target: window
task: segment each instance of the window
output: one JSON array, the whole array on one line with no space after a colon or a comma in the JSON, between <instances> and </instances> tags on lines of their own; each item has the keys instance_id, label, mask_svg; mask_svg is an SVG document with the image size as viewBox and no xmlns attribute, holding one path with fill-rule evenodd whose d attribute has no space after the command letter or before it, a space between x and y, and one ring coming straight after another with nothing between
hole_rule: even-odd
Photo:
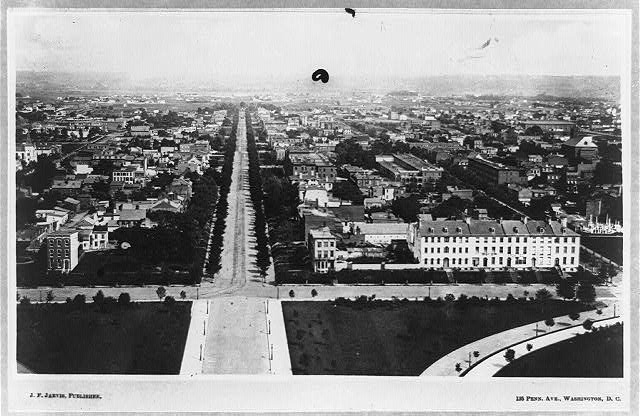
<instances>
[{"instance_id":1,"label":"window","mask_svg":"<svg viewBox=\"0 0 640 417\"><path fill-rule=\"evenodd\" d=\"M500 237L499 240L500 243L503 243L503 237Z\"/></svg>"},{"instance_id":2,"label":"window","mask_svg":"<svg viewBox=\"0 0 640 417\"><path fill-rule=\"evenodd\" d=\"M502 264L503 262L503 257L499 257L499 264Z\"/></svg>"},{"instance_id":3,"label":"window","mask_svg":"<svg viewBox=\"0 0 640 417\"><path fill-rule=\"evenodd\" d=\"M488 243L488 237L485 237L484 239L484 243Z\"/></svg>"},{"instance_id":4,"label":"window","mask_svg":"<svg viewBox=\"0 0 640 417\"><path fill-rule=\"evenodd\" d=\"M445 237L443 238L445 243L448 242L449 242L449 237Z\"/></svg>"},{"instance_id":5,"label":"window","mask_svg":"<svg viewBox=\"0 0 640 417\"><path fill-rule=\"evenodd\" d=\"M469 248L467 246L465 249L465 253L468 253L469 252Z\"/></svg>"},{"instance_id":6,"label":"window","mask_svg":"<svg viewBox=\"0 0 640 417\"><path fill-rule=\"evenodd\" d=\"M333 241L330 242L330 247L334 247L335 246L335 242Z\"/></svg>"},{"instance_id":7,"label":"window","mask_svg":"<svg viewBox=\"0 0 640 417\"><path fill-rule=\"evenodd\" d=\"M516 243L519 243L519 237L516 237L515 240Z\"/></svg>"},{"instance_id":8,"label":"window","mask_svg":"<svg viewBox=\"0 0 640 417\"><path fill-rule=\"evenodd\" d=\"M495 264L495 257L491 257L491 263L492 265Z\"/></svg>"},{"instance_id":9,"label":"window","mask_svg":"<svg viewBox=\"0 0 640 417\"><path fill-rule=\"evenodd\" d=\"M468 257L466 260L465 258L465 265L468 264L468 259L469 261Z\"/></svg>"},{"instance_id":10,"label":"window","mask_svg":"<svg viewBox=\"0 0 640 417\"><path fill-rule=\"evenodd\" d=\"M452 265L455 265L456 264L456 260L457 259L453 258L451 260Z\"/></svg>"},{"instance_id":11,"label":"window","mask_svg":"<svg viewBox=\"0 0 640 417\"><path fill-rule=\"evenodd\" d=\"M571 248L571 252L572 254L575 253L575 246L572 246Z\"/></svg>"},{"instance_id":12,"label":"window","mask_svg":"<svg viewBox=\"0 0 640 417\"><path fill-rule=\"evenodd\" d=\"M440 253L440 249L439 246L437 249L437 253Z\"/></svg>"},{"instance_id":13,"label":"window","mask_svg":"<svg viewBox=\"0 0 640 417\"><path fill-rule=\"evenodd\" d=\"M68 247L70 244L70 243L69 239L65 239L64 243L66 244L64 245Z\"/></svg>"},{"instance_id":14,"label":"window","mask_svg":"<svg viewBox=\"0 0 640 417\"><path fill-rule=\"evenodd\" d=\"M519 251L520 247L516 246L515 249L515 254L519 254L520 253Z\"/></svg>"},{"instance_id":15,"label":"window","mask_svg":"<svg viewBox=\"0 0 640 417\"><path fill-rule=\"evenodd\" d=\"M575 237L572 237L571 239L571 243L575 243Z\"/></svg>"},{"instance_id":16,"label":"window","mask_svg":"<svg viewBox=\"0 0 640 417\"><path fill-rule=\"evenodd\" d=\"M576 258L572 257L569 259L571 260L571 264L574 264L575 263L575 259Z\"/></svg>"},{"instance_id":17,"label":"window","mask_svg":"<svg viewBox=\"0 0 640 417\"><path fill-rule=\"evenodd\" d=\"M499 253L503 253L504 248L501 246L499 248Z\"/></svg>"},{"instance_id":18,"label":"window","mask_svg":"<svg viewBox=\"0 0 640 417\"><path fill-rule=\"evenodd\" d=\"M511 247L509 247L511 246L507 247L507 254L511 254Z\"/></svg>"},{"instance_id":19,"label":"window","mask_svg":"<svg viewBox=\"0 0 640 417\"><path fill-rule=\"evenodd\" d=\"M452 253L456 253L456 247L453 247L452 249Z\"/></svg>"},{"instance_id":20,"label":"window","mask_svg":"<svg viewBox=\"0 0 640 417\"><path fill-rule=\"evenodd\" d=\"M334 251L332 249L330 252L330 257L334 258L333 257L334 255Z\"/></svg>"},{"instance_id":21,"label":"window","mask_svg":"<svg viewBox=\"0 0 640 417\"><path fill-rule=\"evenodd\" d=\"M565 246L563 249L563 253L565 253L565 255L568 251L568 248Z\"/></svg>"},{"instance_id":22,"label":"window","mask_svg":"<svg viewBox=\"0 0 640 417\"><path fill-rule=\"evenodd\" d=\"M425 265L428 264L428 259L426 258L425 257L424 262Z\"/></svg>"},{"instance_id":23,"label":"window","mask_svg":"<svg viewBox=\"0 0 640 417\"><path fill-rule=\"evenodd\" d=\"M560 251L560 248L556 246L556 251L555 251L557 255Z\"/></svg>"},{"instance_id":24,"label":"window","mask_svg":"<svg viewBox=\"0 0 640 417\"><path fill-rule=\"evenodd\" d=\"M431 253L434 253L434 249L435 248L431 247Z\"/></svg>"},{"instance_id":25,"label":"window","mask_svg":"<svg viewBox=\"0 0 640 417\"><path fill-rule=\"evenodd\" d=\"M511 238L509 238L511 237L507 238L507 243L511 243Z\"/></svg>"},{"instance_id":26,"label":"window","mask_svg":"<svg viewBox=\"0 0 640 417\"><path fill-rule=\"evenodd\" d=\"M447 246L445 247L444 248L444 253L449 253L449 247Z\"/></svg>"},{"instance_id":27,"label":"window","mask_svg":"<svg viewBox=\"0 0 640 417\"><path fill-rule=\"evenodd\" d=\"M527 247L525 247L527 246L523 247L523 254L527 254Z\"/></svg>"},{"instance_id":28,"label":"window","mask_svg":"<svg viewBox=\"0 0 640 417\"><path fill-rule=\"evenodd\" d=\"M65 249L65 257L69 257L70 256L69 254L69 250L67 249Z\"/></svg>"},{"instance_id":29,"label":"window","mask_svg":"<svg viewBox=\"0 0 640 417\"><path fill-rule=\"evenodd\" d=\"M487 253L488 251L488 247L484 247L484 253Z\"/></svg>"},{"instance_id":30,"label":"window","mask_svg":"<svg viewBox=\"0 0 640 417\"><path fill-rule=\"evenodd\" d=\"M564 257L561 259L563 259L562 262L564 264L566 264L566 259L568 258Z\"/></svg>"},{"instance_id":31,"label":"window","mask_svg":"<svg viewBox=\"0 0 640 417\"><path fill-rule=\"evenodd\" d=\"M435 264L434 263L434 259L431 259L430 262L431 265Z\"/></svg>"},{"instance_id":32,"label":"window","mask_svg":"<svg viewBox=\"0 0 640 417\"><path fill-rule=\"evenodd\" d=\"M527 239L525 236L523 239L524 244L525 243L527 243Z\"/></svg>"},{"instance_id":33,"label":"window","mask_svg":"<svg viewBox=\"0 0 640 417\"><path fill-rule=\"evenodd\" d=\"M496 243L496 238L494 237L492 237L492 243Z\"/></svg>"},{"instance_id":34,"label":"window","mask_svg":"<svg viewBox=\"0 0 640 417\"><path fill-rule=\"evenodd\" d=\"M428 253L428 249L430 248L425 248L424 251L424 253Z\"/></svg>"},{"instance_id":35,"label":"window","mask_svg":"<svg viewBox=\"0 0 640 417\"><path fill-rule=\"evenodd\" d=\"M437 237L437 243L440 243L440 237Z\"/></svg>"},{"instance_id":36,"label":"window","mask_svg":"<svg viewBox=\"0 0 640 417\"><path fill-rule=\"evenodd\" d=\"M480 252L480 248L478 247L474 248L476 249L476 253L479 253Z\"/></svg>"}]
</instances>

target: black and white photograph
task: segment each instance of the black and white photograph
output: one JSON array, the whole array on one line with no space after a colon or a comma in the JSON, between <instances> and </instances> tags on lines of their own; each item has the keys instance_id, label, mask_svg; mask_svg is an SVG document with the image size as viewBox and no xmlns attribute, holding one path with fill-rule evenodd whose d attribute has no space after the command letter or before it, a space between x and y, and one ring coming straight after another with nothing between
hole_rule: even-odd
<instances>
[{"instance_id":1,"label":"black and white photograph","mask_svg":"<svg viewBox=\"0 0 640 417\"><path fill-rule=\"evenodd\" d=\"M317 4L217 5L117 4L12 1L3 8L3 226L3 413L219 413L272 414L499 412L633 415L638 412L638 39L638 4L534 3L528 7L468 5Z\"/></svg>"}]
</instances>

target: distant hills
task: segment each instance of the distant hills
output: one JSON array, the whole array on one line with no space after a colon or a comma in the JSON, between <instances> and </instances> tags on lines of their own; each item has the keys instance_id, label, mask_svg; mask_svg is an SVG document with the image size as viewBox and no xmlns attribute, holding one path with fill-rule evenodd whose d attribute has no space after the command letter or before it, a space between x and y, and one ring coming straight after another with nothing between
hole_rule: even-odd
<instances>
[{"instance_id":1,"label":"distant hills","mask_svg":"<svg viewBox=\"0 0 640 417\"><path fill-rule=\"evenodd\" d=\"M373 79L365 76L361 78L347 79L332 75L331 81L327 84L314 83L310 77L295 79L280 79L272 78L261 80L253 79L249 81L193 79L186 78L178 80L157 78L145 80L133 80L125 73L74 73L18 71L16 75L17 82L16 91L23 94L53 95L94 94L122 94L192 92L235 92L239 93L266 92L300 92L319 95L358 91L369 91L383 93L394 92L406 95L420 93L433 96L472 95L544 96L603 99L609 101L620 101L620 77L584 76L548 76L506 75L502 76L490 75L486 76L474 75L441 75L407 79Z\"/></svg>"}]
</instances>

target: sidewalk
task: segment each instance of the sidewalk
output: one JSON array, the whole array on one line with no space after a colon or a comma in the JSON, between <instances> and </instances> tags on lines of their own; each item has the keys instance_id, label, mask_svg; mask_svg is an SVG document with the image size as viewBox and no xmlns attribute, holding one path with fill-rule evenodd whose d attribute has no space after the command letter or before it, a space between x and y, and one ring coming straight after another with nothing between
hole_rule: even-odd
<instances>
[{"instance_id":1,"label":"sidewalk","mask_svg":"<svg viewBox=\"0 0 640 417\"><path fill-rule=\"evenodd\" d=\"M180 375L188 375L192 376L202 373L202 357L205 341L205 330L207 326L209 317L208 310L208 300L194 301L192 303L190 324L184 350L182 362L180 370Z\"/></svg>"},{"instance_id":2,"label":"sidewalk","mask_svg":"<svg viewBox=\"0 0 640 417\"><path fill-rule=\"evenodd\" d=\"M271 374L278 375L292 375L290 356L287 340L284 319L281 302L278 300L265 300L268 304L268 309L267 320L270 321L270 328L271 332L269 336L270 343L273 348L273 357L271 363Z\"/></svg>"},{"instance_id":3,"label":"sidewalk","mask_svg":"<svg viewBox=\"0 0 640 417\"><path fill-rule=\"evenodd\" d=\"M535 341L525 341L509 348L515 350L515 360L535 351L551 345L574 337L580 334L588 333L589 331L579 324L578 326L565 329L536 338ZM464 377L475 377L484 378L493 377L497 372L508 364L504 356L506 348L495 353L469 370ZM613 317L593 323L593 327L600 327L618 323L623 323L622 317ZM530 343L534 347L529 351L527 350L526 345Z\"/></svg>"},{"instance_id":4,"label":"sidewalk","mask_svg":"<svg viewBox=\"0 0 640 417\"><path fill-rule=\"evenodd\" d=\"M210 309L210 320L208 321L204 352L202 374L235 374L244 375L269 373L269 350L267 336L267 324L264 299L241 297L227 297L211 300Z\"/></svg>"},{"instance_id":5,"label":"sidewalk","mask_svg":"<svg viewBox=\"0 0 640 417\"><path fill-rule=\"evenodd\" d=\"M598 320L613 316L613 307L602 308L602 314L598 315L595 310L580 313L580 318L575 321L571 320L568 315L554 318L555 325L550 328L544 324L544 320L528 324L489 336L466 345L446 355L430 366L420 375L421 377L436 376L462 376L455 369L457 363L461 365L463 371L470 366L468 362L471 356L472 364L482 361L505 348L536 336L536 323L540 335L531 343L535 346L546 333L565 327L580 325L587 319ZM479 358L472 357L475 351L479 352ZM504 363L504 358L500 357Z\"/></svg>"}]
</instances>

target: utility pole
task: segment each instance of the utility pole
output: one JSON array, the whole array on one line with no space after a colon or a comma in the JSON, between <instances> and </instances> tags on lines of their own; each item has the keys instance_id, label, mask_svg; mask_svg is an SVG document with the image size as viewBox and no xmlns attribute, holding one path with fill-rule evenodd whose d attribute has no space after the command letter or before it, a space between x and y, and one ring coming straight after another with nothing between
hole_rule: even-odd
<instances>
[{"instance_id":1,"label":"utility pole","mask_svg":"<svg viewBox=\"0 0 640 417\"><path fill-rule=\"evenodd\" d=\"M472 363L471 356L471 352L469 352L468 356L468 360L465 362L468 362L468 368L472 367L471 366L471 361Z\"/></svg>"}]
</instances>

